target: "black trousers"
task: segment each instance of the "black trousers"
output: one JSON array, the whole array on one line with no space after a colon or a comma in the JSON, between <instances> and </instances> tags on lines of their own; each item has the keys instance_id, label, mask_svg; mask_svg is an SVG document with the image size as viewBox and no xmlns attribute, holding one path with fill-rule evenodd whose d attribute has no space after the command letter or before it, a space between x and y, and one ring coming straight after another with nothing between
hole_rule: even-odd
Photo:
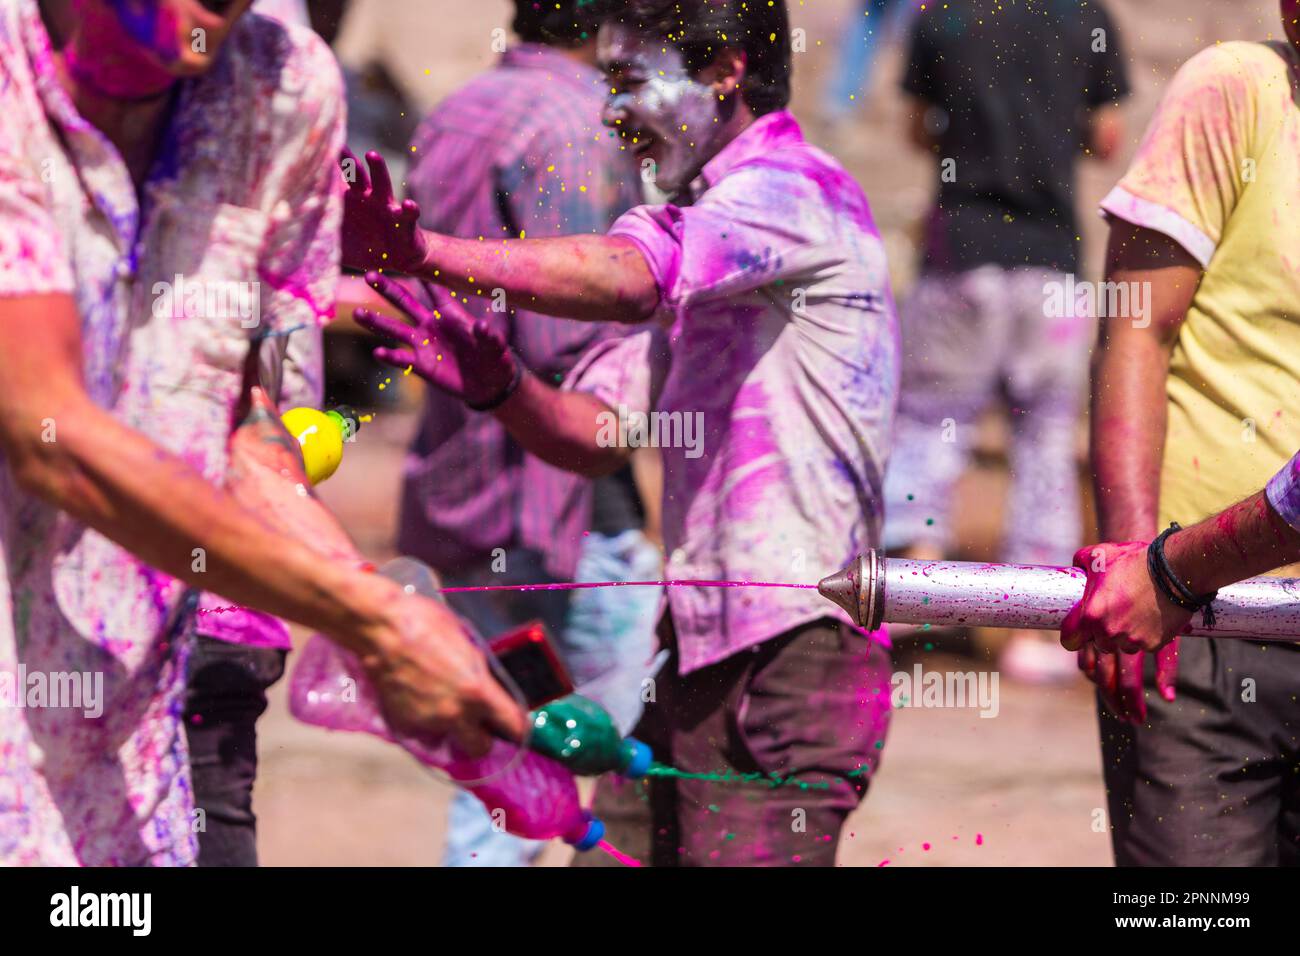
<instances>
[{"instance_id":1,"label":"black trousers","mask_svg":"<svg viewBox=\"0 0 1300 956\"><path fill-rule=\"evenodd\" d=\"M1154 655L1147 655L1146 689L1147 723L1138 728L1114 718L1099 699L1100 729L1114 854L1119 866L1288 866L1300 864L1300 645L1186 637L1181 639L1175 702L1165 702L1154 689Z\"/></svg>"},{"instance_id":2,"label":"black trousers","mask_svg":"<svg viewBox=\"0 0 1300 956\"><path fill-rule=\"evenodd\" d=\"M190 656L184 719L189 747L195 805L202 813L196 815L200 866L257 866L256 820L252 807L252 791L257 769L256 722L267 707L266 690L283 676L286 654L283 650L247 647L198 636Z\"/></svg>"}]
</instances>

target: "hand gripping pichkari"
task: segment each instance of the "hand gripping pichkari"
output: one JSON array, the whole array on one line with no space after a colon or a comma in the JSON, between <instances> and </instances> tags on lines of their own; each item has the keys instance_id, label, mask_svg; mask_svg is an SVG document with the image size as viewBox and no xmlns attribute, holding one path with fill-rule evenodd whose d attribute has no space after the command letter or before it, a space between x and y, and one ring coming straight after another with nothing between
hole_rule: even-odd
<instances>
[{"instance_id":1,"label":"hand gripping pichkari","mask_svg":"<svg viewBox=\"0 0 1300 956\"><path fill-rule=\"evenodd\" d=\"M949 561L922 561L886 557L875 549L861 552L848 566L820 580L818 592L846 611L859 626L872 631L884 623L1058 630L1073 607L1083 598L1087 575L1081 568ZM1300 579L1257 577L1221 589L1213 603L1213 628L1206 628L1198 615L1186 635L1278 641L1300 641Z\"/></svg>"}]
</instances>

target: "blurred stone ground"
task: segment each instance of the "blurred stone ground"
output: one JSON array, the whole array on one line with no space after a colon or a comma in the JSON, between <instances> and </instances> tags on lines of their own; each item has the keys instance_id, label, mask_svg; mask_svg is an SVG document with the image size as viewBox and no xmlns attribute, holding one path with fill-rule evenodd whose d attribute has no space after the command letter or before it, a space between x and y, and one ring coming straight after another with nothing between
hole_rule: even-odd
<instances>
[{"instance_id":1,"label":"blurred stone ground","mask_svg":"<svg viewBox=\"0 0 1300 956\"><path fill-rule=\"evenodd\" d=\"M1091 694L1082 682L1059 690L1028 688L1001 680L998 716L982 719L975 709L907 709L896 712L882 767L863 806L851 819L839 852L843 865L1101 865L1111 863L1107 837L1093 830L1096 810L1104 805ZM263 861L269 865L430 865L438 862L450 789L390 745L298 725L288 716L282 684L261 724L261 768L256 796ZM889 249L897 295L910 285L916 224L929 199L932 162L903 143L904 106L894 92L903 57L896 44L882 56L873 92L856 122L829 129L815 119L817 94L845 17L854 14L854 0L791 0L792 23L806 30L808 52L795 55L796 111L815 140L835 152L862 181ZM1273 0L1111 0L1136 87L1129 110L1128 148L1114 164L1084 164L1079 193L1087 277L1097 277L1105 231L1092 210L1118 177L1169 76L1185 58L1214 41L1278 34L1277 5ZM491 60L492 31L510 23L505 0L441 0L418 4L403 0L362 0L339 46L350 60L374 54L390 64L418 104L426 107ZM409 412L382 412L350 449L340 473L321 489L368 555L390 554L401 453L415 421ZM980 558L996 554L1005 479L1005 429L992 417L981 434L979 462L958 489L962 556ZM918 658L927 670L987 668L996 634L977 638L929 636L899 643L897 666L908 671ZM571 851L553 845L542 862L562 863Z\"/></svg>"}]
</instances>

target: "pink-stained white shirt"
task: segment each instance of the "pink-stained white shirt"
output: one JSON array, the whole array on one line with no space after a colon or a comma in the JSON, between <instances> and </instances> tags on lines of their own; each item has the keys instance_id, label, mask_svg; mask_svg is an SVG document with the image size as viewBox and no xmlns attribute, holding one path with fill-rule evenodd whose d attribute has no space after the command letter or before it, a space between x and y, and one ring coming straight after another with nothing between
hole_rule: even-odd
<instances>
[{"instance_id":1,"label":"pink-stained white shirt","mask_svg":"<svg viewBox=\"0 0 1300 956\"><path fill-rule=\"evenodd\" d=\"M181 84L157 162L142 190L142 202L116 149L78 113L57 80L50 41L33 0L0 1L0 296L70 294L82 319L84 382L92 400L217 484L225 477L227 440L247 354L255 336L288 337L285 401L318 402L321 376L320 322L331 314L338 267L342 183L335 166L344 124L341 76L331 53L314 34L249 14L236 25L209 74ZM196 854L187 754L181 722L187 637L174 623L182 586L70 517L19 489L0 457L0 682L20 675L102 675L102 715L87 717L85 708L0 705L0 864L189 864Z\"/></svg>"},{"instance_id":2,"label":"pink-stained white shirt","mask_svg":"<svg viewBox=\"0 0 1300 956\"><path fill-rule=\"evenodd\" d=\"M812 584L879 540L883 476L891 438L898 385L898 330L883 247L861 188L831 156L806 143L794 118L785 111L764 115L705 165L693 204L638 207L621 217L609 233L635 242L649 265L662 295L659 322L628 337L596 345L570 377L569 386L594 394L616 411L659 413L660 434L678 447L664 447L664 523L668 578ZM813 589L672 587L667 589L683 673L709 665L802 624L827 616L849 619ZM702 442L688 442L684 415L702 424Z\"/></svg>"}]
</instances>

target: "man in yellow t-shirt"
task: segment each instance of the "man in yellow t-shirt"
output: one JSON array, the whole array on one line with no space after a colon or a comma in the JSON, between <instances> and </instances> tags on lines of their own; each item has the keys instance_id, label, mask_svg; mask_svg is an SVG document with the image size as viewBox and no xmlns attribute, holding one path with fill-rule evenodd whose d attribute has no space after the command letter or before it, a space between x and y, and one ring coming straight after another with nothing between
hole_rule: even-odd
<instances>
[{"instance_id":1,"label":"man in yellow t-shirt","mask_svg":"<svg viewBox=\"0 0 1300 956\"><path fill-rule=\"evenodd\" d=\"M1144 308L1104 319L1093 387L1092 447L1102 538L1107 541L1149 541L1172 521L1190 525L1264 486L1300 444L1300 111L1292 92L1300 80L1300 54L1293 42L1219 44L1190 59L1175 76L1126 176L1101 204L1111 226L1106 278ZM1104 653L1085 645L1079 663L1099 687L1102 743L1115 856L1120 865L1276 865L1300 858L1300 778L1297 761L1295 692L1300 686L1300 645L1188 638L1166 645L1157 655Z\"/></svg>"}]
</instances>

